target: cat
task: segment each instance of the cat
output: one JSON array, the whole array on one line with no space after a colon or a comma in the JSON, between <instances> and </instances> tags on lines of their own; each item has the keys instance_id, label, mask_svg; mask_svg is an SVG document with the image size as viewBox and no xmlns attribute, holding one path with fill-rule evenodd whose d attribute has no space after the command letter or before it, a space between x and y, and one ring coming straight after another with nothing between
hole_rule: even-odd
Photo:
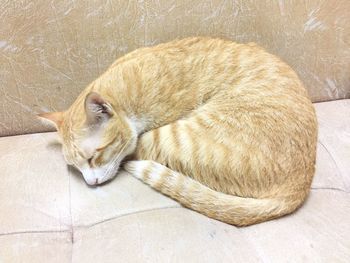
<instances>
[{"instance_id":1,"label":"cat","mask_svg":"<svg viewBox=\"0 0 350 263\"><path fill-rule=\"evenodd\" d=\"M80 170L88 185L102 184L115 176L124 162L124 169L152 187L179 202L183 205L207 216L237 226L245 226L276 218L291 213L301 206L308 194L315 170L317 135L317 122L313 106L303 85L294 71L286 64L254 43L240 44L228 40L205 37L193 37L138 49L118 59L99 77L85 89L67 111L39 114L54 124L62 141L62 150L66 161Z\"/></svg>"}]
</instances>

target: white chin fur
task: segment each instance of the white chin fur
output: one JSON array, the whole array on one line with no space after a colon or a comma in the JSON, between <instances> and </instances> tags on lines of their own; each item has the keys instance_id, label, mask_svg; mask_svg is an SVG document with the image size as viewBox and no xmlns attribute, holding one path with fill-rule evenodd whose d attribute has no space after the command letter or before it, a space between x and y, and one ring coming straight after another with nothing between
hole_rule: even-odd
<instances>
[{"instance_id":1,"label":"white chin fur","mask_svg":"<svg viewBox=\"0 0 350 263\"><path fill-rule=\"evenodd\" d=\"M79 169L83 175L84 179L88 185L96 185L101 184L113 178L117 174L121 160L126 156L134 151L136 147L138 133L143 130L145 124L141 122L136 122L133 120L125 119L128 123L133 134L132 135L128 148L122 150L122 153L118 155L116 160L112 160L110 164L107 164L103 166L95 168L92 168L87 165L83 167L79 167ZM88 150L96 148L100 143L99 139L100 135L96 135L95 137L89 139L83 146Z\"/></svg>"},{"instance_id":2,"label":"white chin fur","mask_svg":"<svg viewBox=\"0 0 350 263\"><path fill-rule=\"evenodd\" d=\"M101 184L113 178L116 174L118 170L119 166L120 165L115 165L116 168L111 170L108 168L111 166L104 166L96 168L85 167L81 169L80 170L83 175L84 179L88 185L96 185Z\"/></svg>"}]
</instances>

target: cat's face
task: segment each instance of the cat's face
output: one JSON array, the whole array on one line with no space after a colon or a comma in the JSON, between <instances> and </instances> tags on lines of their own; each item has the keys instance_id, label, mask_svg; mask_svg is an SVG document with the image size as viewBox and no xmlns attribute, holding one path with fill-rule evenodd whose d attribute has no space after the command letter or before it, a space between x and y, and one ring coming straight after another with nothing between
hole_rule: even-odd
<instances>
[{"instance_id":1,"label":"cat's face","mask_svg":"<svg viewBox=\"0 0 350 263\"><path fill-rule=\"evenodd\" d=\"M99 94L92 92L86 96L84 104L84 110L79 110L71 107L67 112L57 112L40 114L39 116L48 120L54 123L62 142L62 150L66 162L80 170L87 184L91 185L95 185L103 183L114 177L118 171L121 161L128 155L134 152L136 147L137 137L130 124L122 113L115 112L111 105L102 98Z\"/></svg>"}]
</instances>

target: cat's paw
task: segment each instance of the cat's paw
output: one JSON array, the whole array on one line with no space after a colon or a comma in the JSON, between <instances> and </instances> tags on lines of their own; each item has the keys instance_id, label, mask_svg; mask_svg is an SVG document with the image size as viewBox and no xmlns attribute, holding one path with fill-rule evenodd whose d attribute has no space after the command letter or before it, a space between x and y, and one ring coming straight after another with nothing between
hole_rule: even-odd
<instances>
[{"instance_id":1,"label":"cat's paw","mask_svg":"<svg viewBox=\"0 0 350 263\"><path fill-rule=\"evenodd\" d=\"M161 178L161 175L165 172L163 171L168 170L168 168L157 162L149 160L143 160L141 161L130 161L128 162L124 165L124 169L135 177L151 185L153 185L158 182Z\"/></svg>"},{"instance_id":2,"label":"cat's paw","mask_svg":"<svg viewBox=\"0 0 350 263\"><path fill-rule=\"evenodd\" d=\"M124 170L128 172L138 179L142 179L142 176L145 170L151 165L152 161L140 160L142 161L129 161L125 164L124 165Z\"/></svg>"}]
</instances>

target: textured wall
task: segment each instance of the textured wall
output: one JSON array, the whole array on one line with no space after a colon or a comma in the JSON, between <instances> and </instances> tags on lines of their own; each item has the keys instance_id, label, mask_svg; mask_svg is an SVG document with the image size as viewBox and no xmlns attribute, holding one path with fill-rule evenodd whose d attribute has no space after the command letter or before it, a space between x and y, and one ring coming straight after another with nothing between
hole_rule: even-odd
<instances>
[{"instance_id":1,"label":"textured wall","mask_svg":"<svg viewBox=\"0 0 350 263\"><path fill-rule=\"evenodd\" d=\"M35 113L46 110L64 110L84 87L106 69L114 59L138 47L160 43L178 37L197 35L206 35L226 37L241 42L254 41L280 56L296 70L306 85L313 101L318 101L350 97L350 1L346 0L331 1L311 0L248 0L225 1L214 0L208 1L190 0L167 1L99 0L92 1L74 0L51 1L43 0L6 0L0 2L0 135L5 135L34 132L47 130L34 117Z\"/></svg>"}]
</instances>

